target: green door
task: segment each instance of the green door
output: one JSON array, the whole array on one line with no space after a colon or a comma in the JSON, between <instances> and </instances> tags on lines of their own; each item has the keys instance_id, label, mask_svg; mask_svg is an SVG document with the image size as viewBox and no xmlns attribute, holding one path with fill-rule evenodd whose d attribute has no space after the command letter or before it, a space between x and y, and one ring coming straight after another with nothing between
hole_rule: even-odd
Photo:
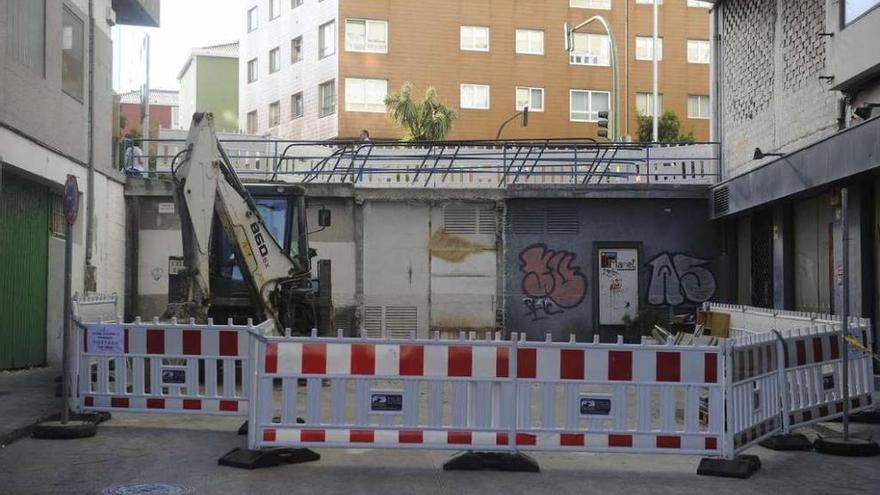
<instances>
[{"instance_id":1,"label":"green door","mask_svg":"<svg viewBox=\"0 0 880 495\"><path fill-rule=\"evenodd\" d=\"M45 187L4 172L0 184L0 369L12 369L44 364L46 352L47 259L48 255L49 193Z\"/></svg>"}]
</instances>

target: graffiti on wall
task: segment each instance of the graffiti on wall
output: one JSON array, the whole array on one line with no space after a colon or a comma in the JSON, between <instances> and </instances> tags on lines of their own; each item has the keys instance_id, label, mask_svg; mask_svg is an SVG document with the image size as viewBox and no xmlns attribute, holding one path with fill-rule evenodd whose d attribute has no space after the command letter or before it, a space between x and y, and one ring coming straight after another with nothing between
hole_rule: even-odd
<instances>
[{"instance_id":1,"label":"graffiti on wall","mask_svg":"<svg viewBox=\"0 0 880 495\"><path fill-rule=\"evenodd\" d=\"M520 253L520 269L523 274L521 287L524 295L523 303L527 310L526 315L532 317L533 321L547 318L551 316L563 313L565 309L573 308L581 303L585 297L587 281L579 266L573 264L576 254L569 251L548 249L545 244L532 244Z\"/></svg>"},{"instance_id":2,"label":"graffiti on wall","mask_svg":"<svg viewBox=\"0 0 880 495\"><path fill-rule=\"evenodd\" d=\"M679 306L686 302L698 304L707 301L715 294L716 286L715 278L710 268L711 260L693 257L685 254L677 253L662 253L646 263L651 269L647 298L649 304L660 305Z\"/></svg>"}]
</instances>

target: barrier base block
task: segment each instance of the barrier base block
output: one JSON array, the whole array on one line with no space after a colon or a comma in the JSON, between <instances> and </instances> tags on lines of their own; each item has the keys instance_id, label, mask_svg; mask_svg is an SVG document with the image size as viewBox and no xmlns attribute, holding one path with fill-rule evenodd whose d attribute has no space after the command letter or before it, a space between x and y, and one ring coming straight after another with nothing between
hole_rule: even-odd
<instances>
[{"instance_id":1,"label":"barrier base block","mask_svg":"<svg viewBox=\"0 0 880 495\"><path fill-rule=\"evenodd\" d=\"M760 459L754 455L741 455L732 460L717 458L702 458L697 471L697 475L744 479L748 478L761 468Z\"/></svg>"},{"instance_id":2,"label":"barrier base block","mask_svg":"<svg viewBox=\"0 0 880 495\"><path fill-rule=\"evenodd\" d=\"M491 470L506 471L529 472L541 472L538 463L531 457L523 453L495 452L481 452L467 451L456 455L447 460L443 465L443 469L447 471L454 470Z\"/></svg>"},{"instance_id":3,"label":"barrier base block","mask_svg":"<svg viewBox=\"0 0 880 495\"><path fill-rule=\"evenodd\" d=\"M253 450L241 448L234 448L218 460L218 465L240 468L249 470L254 469L277 466L281 464L294 464L317 461L321 459L319 454L309 449L299 449L283 448L275 449Z\"/></svg>"},{"instance_id":4,"label":"barrier base block","mask_svg":"<svg viewBox=\"0 0 880 495\"><path fill-rule=\"evenodd\" d=\"M246 419L239 428L237 432L238 435L248 435L248 422ZM299 424L305 424L305 420L301 417L297 417L296 421L298 425ZM273 422L277 423L281 423L281 418L282 417L278 416L273 417Z\"/></svg>"},{"instance_id":5,"label":"barrier base block","mask_svg":"<svg viewBox=\"0 0 880 495\"><path fill-rule=\"evenodd\" d=\"M880 424L880 410L866 410L854 413L849 416L849 421L855 423L876 424Z\"/></svg>"},{"instance_id":6,"label":"barrier base block","mask_svg":"<svg viewBox=\"0 0 880 495\"><path fill-rule=\"evenodd\" d=\"M813 449L813 444L804 434L798 434L791 433L787 434L776 434L758 443L763 447L771 450L780 451L807 451Z\"/></svg>"},{"instance_id":7,"label":"barrier base block","mask_svg":"<svg viewBox=\"0 0 880 495\"><path fill-rule=\"evenodd\" d=\"M867 457L880 455L880 447L877 443L870 440L849 437L846 441L841 437L827 437L817 439L814 444L814 448L818 452L831 455L855 457Z\"/></svg>"}]
</instances>

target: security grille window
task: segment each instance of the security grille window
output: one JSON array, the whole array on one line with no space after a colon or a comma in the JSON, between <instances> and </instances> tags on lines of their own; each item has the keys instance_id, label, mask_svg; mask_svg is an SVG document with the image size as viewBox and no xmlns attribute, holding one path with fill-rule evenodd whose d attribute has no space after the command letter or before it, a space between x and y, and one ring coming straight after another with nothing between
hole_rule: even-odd
<instances>
[{"instance_id":1,"label":"security grille window","mask_svg":"<svg viewBox=\"0 0 880 495\"><path fill-rule=\"evenodd\" d=\"M303 60L303 41L302 36L292 39L291 42L291 64L299 62Z\"/></svg>"},{"instance_id":2,"label":"security grille window","mask_svg":"<svg viewBox=\"0 0 880 495\"><path fill-rule=\"evenodd\" d=\"M281 0L270 0L270 20L276 19L280 16L281 6Z\"/></svg>"},{"instance_id":3,"label":"security grille window","mask_svg":"<svg viewBox=\"0 0 880 495\"><path fill-rule=\"evenodd\" d=\"M653 93L640 92L636 94L636 109L638 114L646 116L653 116L654 114ZM658 93L658 97L660 113L662 116L663 110L663 95Z\"/></svg>"},{"instance_id":4,"label":"security grille window","mask_svg":"<svg viewBox=\"0 0 880 495\"><path fill-rule=\"evenodd\" d=\"M710 42L706 40L687 40L687 55L689 63L702 64L710 64Z\"/></svg>"},{"instance_id":5,"label":"security grille window","mask_svg":"<svg viewBox=\"0 0 880 495\"><path fill-rule=\"evenodd\" d=\"M336 91L335 80L331 80L319 85L319 116L322 117L334 114L336 110Z\"/></svg>"},{"instance_id":6,"label":"security grille window","mask_svg":"<svg viewBox=\"0 0 880 495\"><path fill-rule=\"evenodd\" d=\"M63 209L63 198L61 195L52 193L51 196L51 204L50 233L54 237L63 239L65 236L65 230L66 218Z\"/></svg>"},{"instance_id":7,"label":"security grille window","mask_svg":"<svg viewBox=\"0 0 880 495\"><path fill-rule=\"evenodd\" d=\"M248 61L247 66L247 77L248 83L252 83L256 81L258 77L258 62L256 58L255 58Z\"/></svg>"},{"instance_id":8,"label":"security grille window","mask_svg":"<svg viewBox=\"0 0 880 495\"><path fill-rule=\"evenodd\" d=\"M346 111L355 112L364 112L385 113L385 107L384 100L388 92L387 81L378 79L365 79L347 78L345 86L345 105Z\"/></svg>"},{"instance_id":9,"label":"security grille window","mask_svg":"<svg viewBox=\"0 0 880 495\"><path fill-rule=\"evenodd\" d=\"M601 9L606 10L611 10L611 0L570 0L570 7L579 8Z\"/></svg>"},{"instance_id":10,"label":"security grille window","mask_svg":"<svg viewBox=\"0 0 880 495\"><path fill-rule=\"evenodd\" d=\"M594 122L598 121L598 112L609 110L610 93L603 91L579 90L570 90L570 120L574 122Z\"/></svg>"},{"instance_id":11,"label":"security grille window","mask_svg":"<svg viewBox=\"0 0 880 495\"><path fill-rule=\"evenodd\" d=\"M256 134L258 129L257 111L255 110L247 113L247 130L248 134Z\"/></svg>"},{"instance_id":12,"label":"security grille window","mask_svg":"<svg viewBox=\"0 0 880 495\"><path fill-rule=\"evenodd\" d=\"M466 51L489 51L489 41L490 33L488 27L474 26L460 26L460 49Z\"/></svg>"},{"instance_id":13,"label":"security grille window","mask_svg":"<svg viewBox=\"0 0 880 495\"><path fill-rule=\"evenodd\" d=\"M280 60L280 47L277 47L269 51L269 60L270 64L269 68L269 72L272 73L279 72L281 63Z\"/></svg>"},{"instance_id":14,"label":"security grille window","mask_svg":"<svg viewBox=\"0 0 880 495\"><path fill-rule=\"evenodd\" d=\"M636 60L653 61L653 37L636 37ZM657 57L658 61L662 61L663 57L663 39L658 37L658 44Z\"/></svg>"},{"instance_id":15,"label":"security grille window","mask_svg":"<svg viewBox=\"0 0 880 495\"><path fill-rule=\"evenodd\" d=\"M83 101L84 81L84 22L65 5L62 16L62 91L79 101Z\"/></svg>"},{"instance_id":16,"label":"security grille window","mask_svg":"<svg viewBox=\"0 0 880 495\"><path fill-rule=\"evenodd\" d=\"M522 111L527 105L530 112L544 112L544 88L516 87L516 111Z\"/></svg>"},{"instance_id":17,"label":"security grille window","mask_svg":"<svg viewBox=\"0 0 880 495\"><path fill-rule=\"evenodd\" d=\"M516 29L516 53L520 54L535 55L544 55L544 31L540 30L522 29Z\"/></svg>"},{"instance_id":18,"label":"security grille window","mask_svg":"<svg viewBox=\"0 0 880 495\"><path fill-rule=\"evenodd\" d=\"M280 121L281 109L280 101L276 101L269 105L269 127L274 127L280 125Z\"/></svg>"},{"instance_id":19,"label":"security grille window","mask_svg":"<svg viewBox=\"0 0 880 495\"><path fill-rule=\"evenodd\" d=\"M845 24L849 24L870 10L880 5L880 0L844 0L843 4L844 14L844 20Z\"/></svg>"},{"instance_id":20,"label":"security grille window","mask_svg":"<svg viewBox=\"0 0 880 495\"><path fill-rule=\"evenodd\" d=\"M575 65L610 66L610 40L608 36L603 34L583 33L574 33L573 38L573 49L570 55L570 64Z\"/></svg>"},{"instance_id":21,"label":"security grille window","mask_svg":"<svg viewBox=\"0 0 880 495\"><path fill-rule=\"evenodd\" d=\"M297 119L303 117L304 113L304 109L303 92L295 93L291 98L291 120Z\"/></svg>"},{"instance_id":22,"label":"security grille window","mask_svg":"<svg viewBox=\"0 0 880 495\"><path fill-rule=\"evenodd\" d=\"M336 53L336 36L335 21L331 21L324 24L319 27L319 58L324 58Z\"/></svg>"},{"instance_id":23,"label":"security grille window","mask_svg":"<svg viewBox=\"0 0 880 495\"><path fill-rule=\"evenodd\" d=\"M252 32L258 29L259 24L258 15L258 8L256 6L248 10L247 15L247 26L248 32Z\"/></svg>"},{"instance_id":24,"label":"security grille window","mask_svg":"<svg viewBox=\"0 0 880 495\"><path fill-rule=\"evenodd\" d=\"M688 118L697 119L708 119L710 110L709 107L709 96L703 95L688 95Z\"/></svg>"},{"instance_id":25,"label":"security grille window","mask_svg":"<svg viewBox=\"0 0 880 495\"><path fill-rule=\"evenodd\" d=\"M388 23L383 21L356 19L346 20L346 50L354 52L387 53L388 49Z\"/></svg>"},{"instance_id":26,"label":"security grille window","mask_svg":"<svg viewBox=\"0 0 880 495\"><path fill-rule=\"evenodd\" d=\"M460 84L460 107L463 109L478 109L485 110L490 108L490 88L488 85L466 84Z\"/></svg>"},{"instance_id":27,"label":"security grille window","mask_svg":"<svg viewBox=\"0 0 880 495\"><path fill-rule=\"evenodd\" d=\"M7 0L4 15L7 20L5 24L6 34L5 39L6 55L27 67L35 74L45 78L45 0L11 1Z\"/></svg>"}]
</instances>

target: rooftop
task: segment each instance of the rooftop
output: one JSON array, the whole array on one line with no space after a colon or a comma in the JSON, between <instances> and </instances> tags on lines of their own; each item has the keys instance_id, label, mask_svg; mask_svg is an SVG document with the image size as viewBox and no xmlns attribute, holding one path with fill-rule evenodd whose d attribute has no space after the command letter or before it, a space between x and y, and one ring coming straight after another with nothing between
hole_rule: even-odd
<instances>
[{"instance_id":1,"label":"rooftop","mask_svg":"<svg viewBox=\"0 0 880 495\"><path fill-rule=\"evenodd\" d=\"M182 79L189 68L194 58L198 56L225 58L238 58L239 48L239 41L233 42L193 48L189 57L178 74L178 79Z\"/></svg>"},{"instance_id":2,"label":"rooftop","mask_svg":"<svg viewBox=\"0 0 880 495\"><path fill-rule=\"evenodd\" d=\"M152 89L150 92L150 105L161 106L168 106L175 107L179 106L179 92L175 90ZM120 94L120 103L125 104L141 104L141 91L135 90Z\"/></svg>"}]
</instances>

